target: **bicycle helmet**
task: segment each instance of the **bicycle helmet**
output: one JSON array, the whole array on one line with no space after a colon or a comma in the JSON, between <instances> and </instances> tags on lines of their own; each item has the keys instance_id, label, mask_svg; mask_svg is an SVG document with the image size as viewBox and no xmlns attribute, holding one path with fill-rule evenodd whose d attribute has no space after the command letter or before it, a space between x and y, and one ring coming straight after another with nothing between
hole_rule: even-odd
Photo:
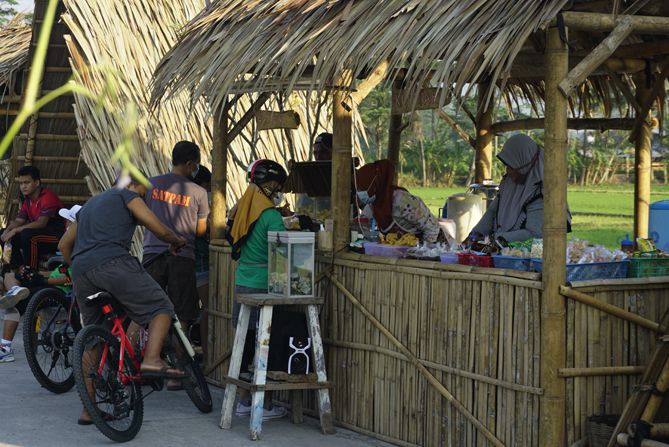
<instances>
[{"instance_id":1,"label":"bicycle helmet","mask_svg":"<svg viewBox=\"0 0 669 447\"><path fill-rule=\"evenodd\" d=\"M265 159L261 159L256 161L249 166L248 175L249 173L249 182L259 186L268 182L273 181L283 185L287 179L287 174L285 170L281 165L274 161Z\"/></svg>"}]
</instances>

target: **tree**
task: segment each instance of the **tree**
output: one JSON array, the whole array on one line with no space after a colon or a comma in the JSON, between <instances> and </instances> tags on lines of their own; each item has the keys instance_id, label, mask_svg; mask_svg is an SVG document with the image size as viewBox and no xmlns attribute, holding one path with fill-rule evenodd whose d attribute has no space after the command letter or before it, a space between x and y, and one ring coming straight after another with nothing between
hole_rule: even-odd
<instances>
[{"instance_id":1,"label":"tree","mask_svg":"<svg viewBox=\"0 0 669 447\"><path fill-rule=\"evenodd\" d=\"M17 10L13 7L18 5L18 0L0 0L0 26L3 26L7 24L11 18L17 14Z\"/></svg>"}]
</instances>

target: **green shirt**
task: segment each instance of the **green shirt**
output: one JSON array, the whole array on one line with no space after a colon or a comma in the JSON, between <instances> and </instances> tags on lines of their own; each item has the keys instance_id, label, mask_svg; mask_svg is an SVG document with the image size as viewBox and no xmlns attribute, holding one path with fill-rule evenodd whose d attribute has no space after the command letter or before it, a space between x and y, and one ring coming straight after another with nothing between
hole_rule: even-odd
<instances>
[{"instance_id":1,"label":"green shirt","mask_svg":"<svg viewBox=\"0 0 669 447\"><path fill-rule=\"evenodd\" d=\"M267 289L268 285L268 240L267 235L268 231L284 231L286 230L280 213L273 207L262 212L259 218L241 248L241 253L237 264L235 285L261 289Z\"/></svg>"},{"instance_id":2,"label":"green shirt","mask_svg":"<svg viewBox=\"0 0 669 447\"><path fill-rule=\"evenodd\" d=\"M53 270L49 277L50 278L60 278L66 276L66 275L60 272L60 268L62 267L62 264L57 267L57 268ZM71 285L66 286L62 285L64 286L54 286L58 289L62 291L67 294L71 291L72 287ZM71 279L72 273L71 269L69 266L68 269L68 274Z\"/></svg>"}]
</instances>

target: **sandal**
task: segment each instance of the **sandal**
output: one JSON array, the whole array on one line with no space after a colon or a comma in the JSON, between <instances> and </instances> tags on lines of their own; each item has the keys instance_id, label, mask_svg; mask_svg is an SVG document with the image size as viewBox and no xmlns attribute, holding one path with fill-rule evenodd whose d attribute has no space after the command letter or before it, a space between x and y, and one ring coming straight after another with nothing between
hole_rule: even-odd
<instances>
[{"instance_id":1,"label":"sandal","mask_svg":"<svg viewBox=\"0 0 669 447\"><path fill-rule=\"evenodd\" d=\"M77 420L77 424L80 425L85 426L92 425L95 423L90 419L82 419L81 417ZM110 414L105 412L104 417L105 421L112 421L114 420L114 416Z\"/></svg>"},{"instance_id":2,"label":"sandal","mask_svg":"<svg viewBox=\"0 0 669 447\"><path fill-rule=\"evenodd\" d=\"M140 373L144 378L155 379L167 378L170 379L182 379L186 378L186 374L181 370L167 366L159 367L151 367L147 369L141 366L140 367Z\"/></svg>"}]
</instances>

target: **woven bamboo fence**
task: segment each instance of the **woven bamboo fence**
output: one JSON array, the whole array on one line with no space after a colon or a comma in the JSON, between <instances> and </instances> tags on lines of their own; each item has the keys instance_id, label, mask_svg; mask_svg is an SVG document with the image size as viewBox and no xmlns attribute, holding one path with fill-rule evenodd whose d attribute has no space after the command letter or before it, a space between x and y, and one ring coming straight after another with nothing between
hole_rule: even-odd
<instances>
[{"instance_id":1,"label":"woven bamboo fence","mask_svg":"<svg viewBox=\"0 0 669 447\"><path fill-rule=\"evenodd\" d=\"M541 331L541 282L527 278L508 276L509 272L492 269L475 269L415 261L400 261L350 254L341 255L333 262L322 257L318 264L319 273L329 272L446 387L465 408L506 446L538 446L539 397L542 393L539 375ZM317 289L326 300L320 317L326 349L328 377L335 385L331 395L336 422L341 426L401 445L442 446L491 445L469 420L452 406L358 308L321 273ZM568 446L586 435L586 417L599 414L620 414L656 343L653 332L565 297L567 314L567 365L563 371L566 377ZM208 360L210 381L221 384L226 373L234 328L230 323L234 290L234 267L228 247L211 246L211 269L217 273L210 284L210 351ZM651 284L585 285L574 288L658 323L669 307L667 299L668 281ZM626 367L594 376L570 377L600 367ZM305 406L316 409L311 395Z\"/></svg>"},{"instance_id":2,"label":"woven bamboo fence","mask_svg":"<svg viewBox=\"0 0 669 447\"><path fill-rule=\"evenodd\" d=\"M567 300L567 368L594 368L629 367L624 370L608 372L604 375L573 377L566 377L567 393L567 433L569 446L586 435L586 418L591 415L606 414L621 414L634 386L639 382L642 373L655 347L656 334L650 330L575 301ZM574 289L587 293L595 298L642 316L657 323L669 308L669 281L664 283L618 285L614 287L590 286L578 287Z\"/></svg>"}]
</instances>

